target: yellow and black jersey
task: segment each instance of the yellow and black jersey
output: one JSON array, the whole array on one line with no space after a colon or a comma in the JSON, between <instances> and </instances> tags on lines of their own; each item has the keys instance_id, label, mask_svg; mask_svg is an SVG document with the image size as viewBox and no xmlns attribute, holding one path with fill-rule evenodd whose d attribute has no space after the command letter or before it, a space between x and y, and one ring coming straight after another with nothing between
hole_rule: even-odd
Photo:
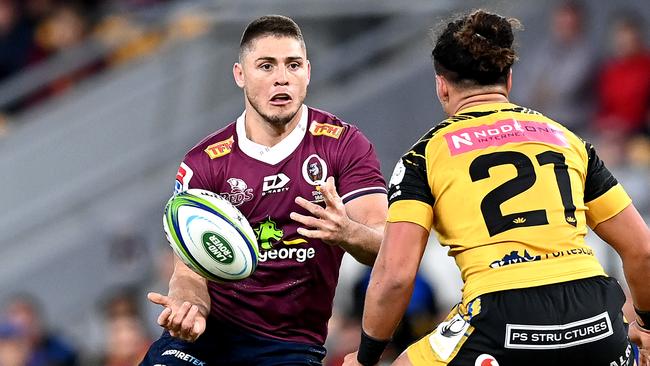
<instances>
[{"instance_id":1,"label":"yellow and black jersey","mask_svg":"<svg viewBox=\"0 0 650 366\"><path fill-rule=\"evenodd\" d=\"M588 226L593 227L617 214L631 203L630 198L597 156L593 147L559 124L537 112L508 103L494 103L471 107L438 124L420 139L397 163L390 182L389 195L389 222L413 222L428 230L434 228L441 244L450 248L449 255L454 257L464 280L463 300L468 301L482 294L502 290L537 286L605 274L603 269L584 240Z\"/></svg>"}]
</instances>

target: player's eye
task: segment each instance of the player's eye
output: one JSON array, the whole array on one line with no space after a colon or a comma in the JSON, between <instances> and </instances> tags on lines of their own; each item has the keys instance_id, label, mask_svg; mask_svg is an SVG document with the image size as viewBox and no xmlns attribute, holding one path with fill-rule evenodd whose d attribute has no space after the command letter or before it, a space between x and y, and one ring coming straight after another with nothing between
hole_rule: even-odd
<instances>
[{"instance_id":1,"label":"player's eye","mask_svg":"<svg viewBox=\"0 0 650 366\"><path fill-rule=\"evenodd\" d=\"M265 71L270 71L272 69L272 65L269 63L264 63L259 66L259 68Z\"/></svg>"},{"instance_id":2,"label":"player's eye","mask_svg":"<svg viewBox=\"0 0 650 366\"><path fill-rule=\"evenodd\" d=\"M301 66L301 64L296 62L294 62L289 64L289 69L293 71L298 70Z\"/></svg>"}]
</instances>

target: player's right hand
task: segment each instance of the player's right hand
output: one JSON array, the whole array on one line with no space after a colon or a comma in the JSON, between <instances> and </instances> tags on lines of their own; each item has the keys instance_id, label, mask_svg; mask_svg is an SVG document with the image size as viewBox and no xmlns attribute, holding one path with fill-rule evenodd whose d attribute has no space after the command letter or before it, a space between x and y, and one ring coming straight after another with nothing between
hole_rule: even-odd
<instances>
[{"instance_id":1,"label":"player's right hand","mask_svg":"<svg viewBox=\"0 0 650 366\"><path fill-rule=\"evenodd\" d=\"M158 324L168 330L171 336L190 342L193 342L205 331L208 312L201 307L188 301L177 299L154 292L150 292L147 296L150 301L164 307L157 320Z\"/></svg>"},{"instance_id":2,"label":"player's right hand","mask_svg":"<svg viewBox=\"0 0 650 366\"><path fill-rule=\"evenodd\" d=\"M636 322L638 321L633 321L629 327L629 336L632 342L638 346L639 354L639 359L638 366L650 366L650 331L644 329Z\"/></svg>"}]
</instances>

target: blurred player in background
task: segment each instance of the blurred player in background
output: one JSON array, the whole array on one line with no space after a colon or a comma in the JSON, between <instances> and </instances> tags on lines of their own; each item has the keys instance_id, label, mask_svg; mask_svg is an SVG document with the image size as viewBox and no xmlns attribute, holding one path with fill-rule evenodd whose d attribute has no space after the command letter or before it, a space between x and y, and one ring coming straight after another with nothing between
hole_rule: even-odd
<instances>
[{"instance_id":1,"label":"blurred player in background","mask_svg":"<svg viewBox=\"0 0 650 366\"><path fill-rule=\"evenodd\" d=\"M245 111L236 121L206 138L186 155L177 174L177 192L190 188L201 188L221 194L237 207L247 218L256 232L261 251L259 265L251 277L242 281L224 284L209 282L193 272L177 258L168 296L150 292L149 300L165 307L157 322L167 330L150 349L142 365L320 365L325 353L324 344L342 257L346 251L362 263L373 264L380 243L387 212L386 188L373 147L357 128L328 113L303 105L310 77L310 65L301 31L291 19L281 16L263 16L249 24L242 36L238 63L233 68L235 82L244 91Z\"/></svg>"},{"instance_id":2,"label":"blurred player in background","mask_svg":"<svg viewBox=\"0 0 650 366\"><path fill-rule=\"evenodd\" d=\"M76 347L56 330L50 328L46 320L43 305L40 300L28 293L17 293L12 295L2 309L2 317L16 329L21 336L17 338L26 340L29 351L27 355L27 365L73 366L79 364L79 356Z\"/></svg>"},{"instance_id":3,"label":"blurred player in background","mask_svg":"<svg viewBox=\"0 0 650 366\"><path fill-rule=\"evenodd\" d=\"M358 353L346 356L346 365L375 365L404 313L431 228L437 231L439 242L449 247L464 279L463 299L433 332L412 345L396 360L395 365L560 365L621 366L635 363L628 334L641 350L641 365L649 365L650 338L650 232L623 188L602 163L592 145L581 140L560 124L532 110L509 103L511 68L515 60L513 29L519 22L479 10L450 22L438 38L432 53L436 74L437 96L449 118L430 130L398 162L389 185L389 216L385 236L372 274L365 302L362 339ZM584 240L588 225L620 254L638 316L631 326L626 323L621 310L625 297L617 281L607 276Z\"/></svg>"}]
</instances>

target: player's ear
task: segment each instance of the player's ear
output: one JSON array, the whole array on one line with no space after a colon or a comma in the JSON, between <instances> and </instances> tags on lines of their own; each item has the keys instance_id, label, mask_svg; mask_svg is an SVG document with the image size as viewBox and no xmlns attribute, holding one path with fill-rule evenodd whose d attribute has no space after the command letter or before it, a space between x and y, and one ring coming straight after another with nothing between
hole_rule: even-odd
<instances>
[{"instance_id":1,"label":"player's ear","mask_svg":"<svg viewBox=\"0 0 650 366\"><path fill-rule=\"evenodd\" d=\"M506 90L509 95L512 87L512 78L513 72L512 68L511 68L508 74L506 82Z\"/></svg>"},{"instance_id":2,"label":"player's ear","mask_svg":"<svg viewBox=\"0 0 650 366\"><path fill-rule=\"evenodd\" d=\"M237 62L233 66L233 73L234 79L237 85L242 89L245 85L245 78L243 72L243 68L241 64Z\"/></svg>"},{"instance_id":3,"label":"player's ear","mask_svg":"<svg viewBox=\"0 0 650 366\"><path fill-rule=\"evenodd\" d=\"M436 75L436 91L438 98L440 102L443 106L449 101L449 91L448 87L447 82L442 76L438 75Z\"/></svg>"}]
</instances>

